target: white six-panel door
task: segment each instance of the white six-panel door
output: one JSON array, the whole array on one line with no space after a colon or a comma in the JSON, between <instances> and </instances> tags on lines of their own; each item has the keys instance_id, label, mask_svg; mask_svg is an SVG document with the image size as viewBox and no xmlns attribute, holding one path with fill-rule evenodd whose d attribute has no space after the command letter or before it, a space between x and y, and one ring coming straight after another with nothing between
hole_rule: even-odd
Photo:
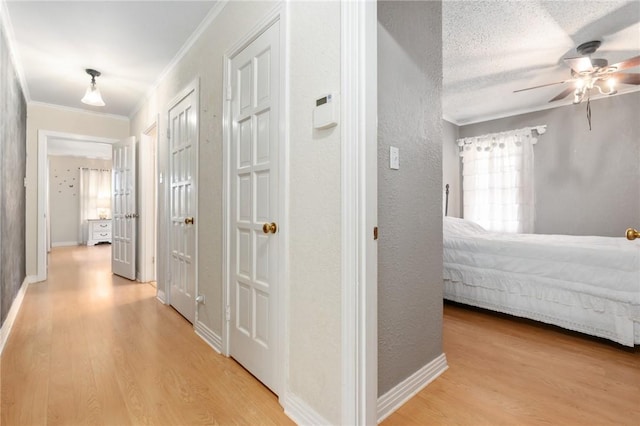
<instances>
[{"instance_id":1,"label":"white six-panel door","mask_svg":"<svg viewBox=\"0 0 640 426\"><path fill-rule=\"evenodd\" d=\"M136 160L135 137L129 137L112 146L112 272L131 280L135 280L136 232L137 207L136 200Z\"/></svg>"},{"instance_id":2,"label":"white six-panel door","mask_svg":"<svg viewBox=\"0 0 640 426\"><path fill-rule=\"evenodd\" d=\"M169 181L170 231L169 238L170 260L169 271L170 293L170 304L188 320L193 324L195 320L196 264L196 234L195 230L196 202L196 194L195 187L196 181L197 141L197 90L190 91L169 110Z\"/></svg>"},{"instance_id":3,"label":"white six-panel door","mask_svg":"<svg viewBox=\"0 0 640 426\"><path fill-rule=\"evenodd\" d=\"M278 394L277 367L277 344L278 240L279 137L280 92L279 23L275 24L230 60L231 112L230 180L230 235L229 354L272 390Z\"/></svg>"}]
</instances>

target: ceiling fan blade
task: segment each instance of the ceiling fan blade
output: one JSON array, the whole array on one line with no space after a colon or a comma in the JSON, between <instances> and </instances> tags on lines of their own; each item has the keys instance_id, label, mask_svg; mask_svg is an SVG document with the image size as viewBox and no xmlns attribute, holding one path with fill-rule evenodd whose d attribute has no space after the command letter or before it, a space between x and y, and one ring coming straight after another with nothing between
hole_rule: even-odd
<instances>
[{"instance_id":1,"label":"ceiling fan blade","mask_svg":"<svg viewBox=\"0 0 640 426\"><path fill-rule=\"evenodd\" d=\"M640 56L636 56L623 61L609 66L611 67L615 67L617 71L632 68L639 66L640 66Z\"/></svg>"},{"instance_id":2,"label":"ceiling fan blade","mask_svg":"<svg viewBox=\"0 0 640 426\"><path fill-rule=\"evenodd\" d=\"M552 102L566 98L569 95L574 92L575 89L572 87L568 87L556 96L549 101L549 103Z\"/></svg>"},{"instance_id":3,"label":"ceiling fan blade","mask_svg":"<svg viewBox=\"0 0 640 426\"><path fill-rule=\"evenodd\" d=\"M516 90L512 93L515 93L530 90L544 87L561 84L573 81L573 79L568 79L570 80L565 80L563 81L545 84L537 86L535 86L523 89Z\"/></svg>"},{"instance_id":4,"label":"ceiling fan blade","mask_svg":"<svg viewBox=\"0 0 640 426\"><path fill-rule=\"evenodd\" d=\"M640 73L617 73L613 74L613 78L615 78L616 82L619 83L634 85L640 85Z\"/></svg>"},{"instance_id":5,"label":"ceiling fan blade","mask_svg":"<svg viewBox=\"0 0 640 426\"><path fill-rule=\"evenodd\" d=\"M571 58L565 58L564 60L567 65L577 73L593 71L593 66L590 58L585 56L581 57Z\"/></svg>"}]
</instances>

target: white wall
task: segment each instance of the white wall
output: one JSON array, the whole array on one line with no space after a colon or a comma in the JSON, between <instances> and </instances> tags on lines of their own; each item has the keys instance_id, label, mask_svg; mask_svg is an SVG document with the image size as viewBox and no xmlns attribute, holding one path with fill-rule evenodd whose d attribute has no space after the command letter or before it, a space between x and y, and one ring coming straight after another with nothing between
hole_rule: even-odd
<instances>
[{"instance_id":1,"label":"white wall","mask_svg":"<svg viewBox=\"0 0 640 426\"><path fill-rule=\"evenodd\" d=\"M79 168L111 169L111 160L92 159L84 157L58 156L49 156L49 213L51 232L51 246L76 245L82 242L79 230L80 211L79 192Z\"/></svg>"},{"instance_id":2,"label":"white wall","mask_svg":"<svg viewBox=\"0 0 640 426\"><path fill-rule=\"evenodd\" d=\"M286 132L290 134L289 207L289 242L287 302L289 330L283 330L288 344L290 362L286 371L287 382L285 387L331 423L339 424L341 416L341 354L340 223L340 128L318 132L312 130L311 121L314 100L321 95L340 89L340 4L336 2L287 3L289 9L289 80L290 124ZM207 303L198 307L198 319L215 334L221 337L223 324L222 295L223 220L222 155L223 54L254 27L277 4L266 2L228 2L212 24L166 77L132 119L132 134L137 136L159 116L159 173L167 173L167 141L166 137L168 105L175 95L195 79L200 80L198 210L198 255L199 293L205 295ZM159 219L158 286L163 287L167 252L164 209L160 209ZM159 204L164 205L166 198L166 186L161 184L159 188Z\"/></svg>"},{"instance_id":3,"label":"white wall","mask_svg":"<svg viewBox=\"0 0 640 426\"><path fill-rule=\"evenodd\" d=\"M325 131L311 131L311 119L315 99L326 93L340 91L340 2L300 2L292 4L290 20L291 47L290 92L290 258L290 385L293 392L309 403L332 424L340 424L341 402L341 229L340 126Z\"/></svg>"},{"instance_id":4,"label":"white wall","mask_svg":"<svg viewBox=\"0 0 640 426\"><path fill-rule=\"evenodd\" d=\"M27 166L26 181L27 185L26 200L26 265L27 275L37 275L37 234L38 230L37 219L38 151L38 130L54 131L100 137L119 139L127 137L129 133L129 119L38 104L30 103L27 109Z\"/></svg>"}]
</instances>

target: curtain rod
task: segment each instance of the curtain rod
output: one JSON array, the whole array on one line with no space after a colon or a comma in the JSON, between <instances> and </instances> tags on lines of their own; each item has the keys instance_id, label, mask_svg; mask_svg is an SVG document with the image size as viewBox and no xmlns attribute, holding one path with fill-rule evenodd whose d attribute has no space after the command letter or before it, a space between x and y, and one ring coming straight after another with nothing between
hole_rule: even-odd
<instances>
[{"instance_id":1,"label":"curtain rod","mask_svg":"<svg viewBox=\"0 0 640 426\"><path fill-rule=\"evenodd\" d=\"M518 129L500 132L492 133L487 134L479 136L473 136L462 138L456 140L461 147L460 142L467 143L467 141L472 142L471 140L480 139L497 136L505 134L517 132L532 131L536 131L540 136L546 132L547 125L538 125L536 126L531 126Z\"/></svg>"},{"instance_id":2,"label":"curtain rod","mask_svg":"<svg viewBox=\"0 0 640 426\"><path fill-rule=\"evenodd\" d=\"M78 170L87 170L104 171L110 171L113 169L104 169L92 168L82 167L78 167Z\"/></svg>"}]
</instances>

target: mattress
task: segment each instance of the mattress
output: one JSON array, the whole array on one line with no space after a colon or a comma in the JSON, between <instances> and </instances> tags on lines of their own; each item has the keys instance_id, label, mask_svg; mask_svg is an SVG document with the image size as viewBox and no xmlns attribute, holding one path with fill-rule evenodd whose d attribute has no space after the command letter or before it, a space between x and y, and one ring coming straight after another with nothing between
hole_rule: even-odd
<instances>
[{"instance_id":1,"label":"mattress","mask_svg":"<svg viewBox=\"0 0 640 426\"><path fill-rule=\"evenodd\" d=\"M506 234L490 232L470 221L446 217L444 223L444 292L447 299L521 316L610 339L626 345L640 344L640 242L620 238L580 236L516 234Z\"/></svg>"}]
</instances>

